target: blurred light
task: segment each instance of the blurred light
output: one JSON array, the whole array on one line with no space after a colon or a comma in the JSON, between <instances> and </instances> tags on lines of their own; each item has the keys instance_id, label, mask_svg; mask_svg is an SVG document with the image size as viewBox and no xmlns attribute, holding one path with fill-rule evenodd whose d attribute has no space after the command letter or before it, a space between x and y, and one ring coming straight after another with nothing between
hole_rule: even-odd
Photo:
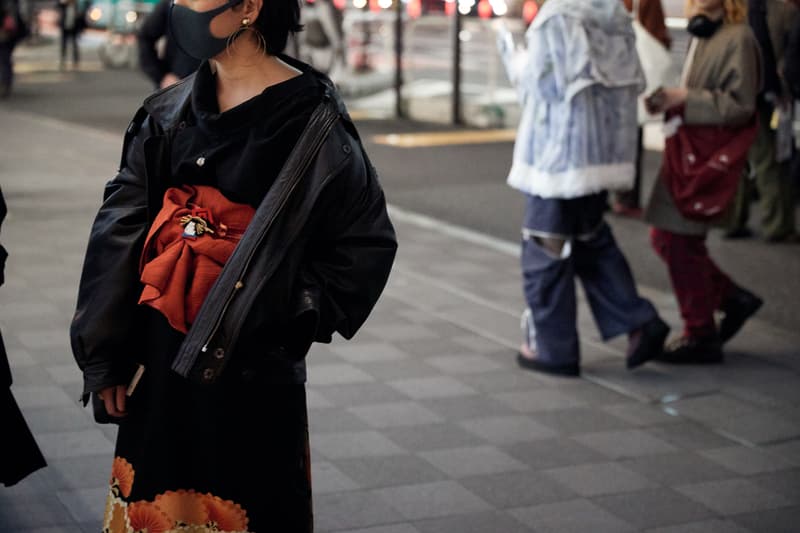
<instances>
[{"instance_id":1,"label":"blurred light","mask_svg":"<svg viewBox=\"0 0 800 533\"><path fill-rule=\"evenodd\" d=\"M503 16L507 14L508 10L507 3L503 0L489 0L489 2L492 7L494 14L498 16Z\"/></svg>"},{"instance_id":2,"label":"blurred light","mask_svg":"<svg viewBox=\"0 0 800 533\"><path fill-rule=\"evenodd\" d=\"M353 0L353 6L358 9L363 9L367 4L367 0Z\"/></svg>"},{"instance_id":3,"label":"blurred light","mask_svg":"<svg viewBox=\"0 0 800 533\"><path fill-rule=\"evenodd\" d=\"M415 19L420 17L422 13L422 9L421 0L409 0L407 7L407 11L410 18Z\"/></svg>"},{"instance_id":4,"label":"blurred light","mask_svg":"<svg viewBox=\"0 0 800 533\"><path fill-rule=\"evenodd\" d=\"M465 15L469 14L471 10L471 6L464 3L460 3L458 8L459 12L463 15Z\"/></svg>"},{"instance_id":5,"label":"blurred light","mask_svg":"<svg viewBox=\"0 0 800 533\"><path fill-rule=\"evenodd\" d=\"M380 11L380 7L378 3L378 0L368 0L369 7L370 11L375 12Z\"/></svg>"},{"instance_id":6,"label":"blurred light","mask_svg":"<svg viewBox=\"0 0 800 533\"><path fill-rule=\"evenodd\" d=\"M94 7L90 10L89 14L89 18L94 22L98 21L102 18L103 14L102 9L98 7Z\"/></svg>"},{"instance_id":7,"label":"blurred light","mask_svg":"<svg viewBox=\"0 0 800 533\"><path fill-rule=\"evenodd\" d=\"M128 11L125 16L126 23L127 22L131 24L135 23L138 18L138 14L134 11Z\"/></svg>"},{"instance_id":8,"label":"blurred light","mask_svg":"<svg viewBox=\"0 0 800 533\"><path fill-rule=\"evenodd\" d=\"M463 42L467 42L471 41L472 37L472 33L467 30L462 30L459 34L459 40Z\"/></svg>"},{"instance_id":9,"label":"blurred light","mask_svg":"<svg viewBox=\"0 0 800 533\"><path fill-rule=\"evenodd\" d=\"M380 8L384 9L388 9L392 6L393 0L378 0L378 4Z\"/></svg>"},{"instance_id":10,"label":"blurred light","mask_svg":"<svg viewBox=\"0 0 800 533\"><path fill-rule=\"evenodd\" d=\"M346 0L333 0L333 3L336 8L340 10L344 10L346 7Z\"/></svg>"},{"instance_id":11,"label":"blurred light","mask_svg":"<svg viewBox=\"0 0 800 533\"><path fill-rule=\"evenodd\" d=\"M445 4L445 14L449 16L449 15L453 15L455 12L456 7L456 3L455 2L451 0L452 1L446 1Z\"/></svg>"},{"instance_id":12,"label":"blurred light","mask_svg":"<svg viewBox=\"0 0 800 533\"><path fill-rule=\"evenodd\" d=\"M478 9L477 7L478 14L480 18L487 19L491 17L493 9L488 0L480 0L478 4Z\"/></svg>"},{"instance_id":13,"label":"blurred light","mask_svg":"<svg viewBox=\"0 0 800 533\"><path fill-rule=\"evenodd\" d=\"M528 0L524 3L522 13L522 17L526 24L530 24L538 13L539 7L537 3L533 0Z\"/></svg>"},{"instance_id":14,"label":"blurred light","mask_svg":"<svg viewBox=\"0 0 800 533\"><path fill-rule=\"evenodd\" d=\"M476 0L458 0L458 4L461 5L466 5L469 7L475 6Z\"/></svg>"}]
</instances>

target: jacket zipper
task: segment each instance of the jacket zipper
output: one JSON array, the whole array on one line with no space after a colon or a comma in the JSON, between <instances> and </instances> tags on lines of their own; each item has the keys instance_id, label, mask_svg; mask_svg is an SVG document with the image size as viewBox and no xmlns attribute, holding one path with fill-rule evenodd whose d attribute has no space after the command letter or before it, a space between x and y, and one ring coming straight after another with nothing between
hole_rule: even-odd
<instances>
[{"instance_id":1,"label":"jacket zipper","mask_svg":"<svg viewBox=\"0 0 800 533\"><path fill-rule=\"evenodd\" d=\"M229 307L238 291L244 287L243 279L255 254L272 225L277 217L282 211L289 198L300 181L298 179L285 196L283 202L276 210L268 221L264 229L255 245L250 252L243 266L238 280L234 286L234 290L231 292L218 316L214 326L202 347L201 352L206 353L211 342L220 328ZM292 175L291 180L294 181L297 176L303 174L311 163L311 159L307 159L302 166L298 168L297 172ZM334 115L325 122L324 127L319 130L327 133L330 126L335 122L337 115ZM324 140L326 136L320 135L313 146L312 153L316 153L318 148Z\"/></svg>"}]
</instances>

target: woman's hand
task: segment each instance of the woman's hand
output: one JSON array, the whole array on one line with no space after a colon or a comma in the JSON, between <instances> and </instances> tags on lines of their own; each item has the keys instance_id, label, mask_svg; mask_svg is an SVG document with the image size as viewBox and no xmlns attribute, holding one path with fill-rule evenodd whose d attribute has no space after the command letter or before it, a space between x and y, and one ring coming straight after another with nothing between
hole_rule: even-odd
<instances>
[{"instance_id":1,"label":"woman's hand","mask_svg":"<svg viewBox=\"0 0 800 533\"><path fill-rule=\"evenodd\" d=\"M688 89L680 87L661 88L645 100L647 111L652 114L662 113L666 111L683 105L686 101L688 94Z\"/></svg>"},{"instance_id":2,"label":"woman's hand","mask_svg":"<svg viewBox=\"0 0 800 533\"><path fill-rule=\"evenodd\" d=\"M98 397L103 401L107 412L110 416L119 417L123 417L127 415L126 408L126 393L127 387L124 385L115 385L117 386L106 387L97 393Z\"/></svg>"}]
</instances>

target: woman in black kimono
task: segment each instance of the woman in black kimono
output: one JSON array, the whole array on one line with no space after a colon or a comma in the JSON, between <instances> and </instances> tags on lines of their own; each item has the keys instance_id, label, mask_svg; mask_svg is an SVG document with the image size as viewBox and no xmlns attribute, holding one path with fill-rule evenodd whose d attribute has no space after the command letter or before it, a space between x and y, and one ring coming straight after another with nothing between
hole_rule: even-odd
<instances>
[{"instance_id":1,"label":"woman in black kimono","mask_svg":"<svg viewBox=\"0 0 800 533\"><path fill-rule=\"evenodd\" d=\"M361 326L384 288L397 247L380 184L344 107L330 81L306 65L281 55L289 33L299 30L298 0L177 0L170 17L171 33L185 52L204 60L197 73L147 99L127 130L119 173L108 184L90 236L71 333L73 351L84 376L85 399L91 398L97 420L120 423L104 525L105 531L230 531L303 533L313 531L305 390L305 357L312 342L329 342L335 331L350 339Z\"/></svg>"},{"instance_id":2,"label":"woman in black kimono","mask_svg":"<svg viewBox=\"0 0 800 533\"><path fill-rule=\"evenodd\" d=\"M12 377L2 336L0 334L0 418L3 428L3 453L0 462L0 483L6 486L13 486L31 473L47 465L31 432L27 425L11 391ZM7 254L5 248L0 244L0 287L4 282L4 270ZM0 226L5 218L7 210L3 195L0 188Z\"/></svg>"}]
</instances>

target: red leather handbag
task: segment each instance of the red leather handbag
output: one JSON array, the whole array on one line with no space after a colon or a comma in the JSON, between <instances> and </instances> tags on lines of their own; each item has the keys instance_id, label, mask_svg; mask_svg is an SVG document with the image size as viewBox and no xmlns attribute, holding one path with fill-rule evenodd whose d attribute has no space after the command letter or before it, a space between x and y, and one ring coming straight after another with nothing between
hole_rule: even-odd
<instances>
[{"instance_id":1,"label":"red leather handbag","mask_svg":"<svg viewBox=\"0 0 800 533\"><path fill-rule=\"evenodd\" d=\"M733 199L737 191L750 147L755 139L758 128L758 119L755 113L747 124L741 127L689 125L683 124L682 111L667 112L665 149L660 174L680 213L688 219L704 222L709 222L722 215Z\"/></svg>"}]
</instances>

